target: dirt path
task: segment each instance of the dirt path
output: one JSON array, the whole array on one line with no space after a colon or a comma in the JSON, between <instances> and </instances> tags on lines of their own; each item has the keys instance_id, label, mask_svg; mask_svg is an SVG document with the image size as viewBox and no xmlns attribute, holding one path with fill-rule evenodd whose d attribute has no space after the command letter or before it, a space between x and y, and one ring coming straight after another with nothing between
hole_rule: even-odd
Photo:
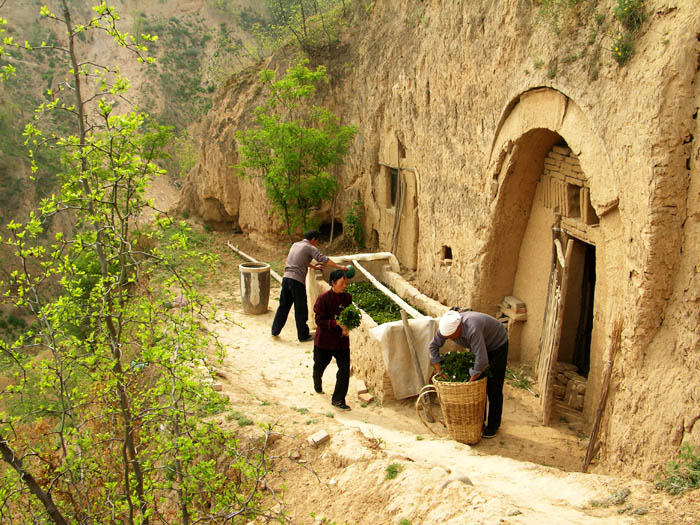
<instances>
[{"instance_id":1,"label":"dirt path","mask_svg":"<svg viewBox=\"0 0 700 525\"><path fill-rule=\"evenodd\" d=\"M212 293L215 302L233 321L214 326L226 348L226 357L221 369L223 390L237 411L258 423L274 424L285 436L274 444L273 453L296 458L282 466L278 479L269 481L268 488L275 492L284 487L284 507L293 523L514 523L697 523L700 500L695 493L676 500L654 491L651 483L596 474L578 474L587 441L575 424L564 419L547 428L537 423L536 399L527 391L506 386L503 427L494 440L484 440L472 447L451 441L445 431L436 426L439 436L433 435L419 422L411 401L361 406L356 397L355 377L351 378L347 401L353 411L340 412L330 406L330 394L335 382L335 365L331 364L324 377L324 394L314 394L311 378L313 342L297 343L292 315L278 339L269 334L279 291L274 280L269 311L262 315L245 315L240 305L237 264L243 261L224 247L231 236L220 236L222 249L218 249L226 268ZM239 236L232 242L261 260L279 261L285 257L275 248L256 245ZM307 445L306 438L321 429L329 433L330 440L316 448ZM399 471L395 479L386 479L388 466Z\"/></svg>"}]
</instances>

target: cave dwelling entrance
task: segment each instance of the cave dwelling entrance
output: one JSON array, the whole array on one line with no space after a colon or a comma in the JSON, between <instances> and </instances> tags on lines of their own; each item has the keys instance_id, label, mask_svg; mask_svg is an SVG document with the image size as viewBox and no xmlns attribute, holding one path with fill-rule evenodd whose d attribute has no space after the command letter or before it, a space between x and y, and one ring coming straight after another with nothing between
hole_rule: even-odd
<instances>
[{"instance_id":1,"label":"cave dwelling entrance","mask_svg":"<svg viewBox=\"0 0 700 525\"><path fill-rule=\"evenodd\" d=\"M591 426L600 394L604 351L607 341L608 319L613 312L611 302L615 251L602 232L619 229L619 215L615 204L603 210L593 205L591 196L598 191L599 177L609 176L608 172L589 173L583 166L607 166L607 156L580 109L561 93L547 88L524 93L506 108L493 144L491 166L494 182L492 190L492 225L484 254L478 292L474 304L483 311L493 311L508 318L510 344L509 361L527 365L535 372L543 424L549 424L552 417L582 420L585 426Z\"/></svg>"}]
</instances>

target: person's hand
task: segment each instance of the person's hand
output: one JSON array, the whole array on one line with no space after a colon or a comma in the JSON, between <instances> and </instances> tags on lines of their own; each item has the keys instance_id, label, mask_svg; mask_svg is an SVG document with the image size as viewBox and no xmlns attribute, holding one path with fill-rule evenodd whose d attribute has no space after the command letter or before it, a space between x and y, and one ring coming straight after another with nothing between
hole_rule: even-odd
<instances>
[{"instance_id":1,"label":"person's hand","mask_svg":"<svg viewBox=\"0 0 700 525\"><path fill-rule=\"evenodd\" d=\"M343 335L345 336L349 336L349 329L346 327L342 325L339 325L341 329Z\"/></svg>"},{"instance_id":2,"label":"person's hand","mask_svg":"<svg viewBox=\"0 0 700 525\"><path fill-rule=\"evenodd\" d=\"M323 265L319 264L310 264L309 266L314 269L318 270L322 270L323 269Z\"/></svg>"},{"instance_id":3,"label":"person's hand","mask_svg":"<svg viewBox=\"0 0 700 525\"><path fill-rule=\"evenodd\" d=\"M471 382L475 381L479 379L481 375L481 373L478 373L470 377L469 382Z\"/></svg>"},{"instance_id":4,"label":"person's hand","mask_svg":"<svg viewBox=\"0 0 700 525\"><path fill-rule=\"evenodd\" d=\"M342 265L338 268L341 269L344 271L347 271L348 270L347 266L342 266Z\"/></svg>"},{"instance_id":5,"label":"person's hand","mask_svg":"<svg viewBox=\"0 0 700 525\"><path fill-rule=\"evenodd\" d=\"M433 364L435 371L435 375L439 374L441 370L441 367L439 362Z\"/></svg>"}]
</instances>

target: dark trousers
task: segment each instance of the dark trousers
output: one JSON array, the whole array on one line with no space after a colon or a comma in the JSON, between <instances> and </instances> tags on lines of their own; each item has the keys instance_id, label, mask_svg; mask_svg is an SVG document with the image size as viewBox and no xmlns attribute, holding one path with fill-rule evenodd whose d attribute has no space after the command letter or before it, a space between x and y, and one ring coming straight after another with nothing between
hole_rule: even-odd
<instances>
[{"instance_id":1,"label":"dark trousers","mask_svg":"<svg viewBox=\"0 0 700 525\"><path fill-rule=\"evenodd\" d=\"M314 346L314 354L313 377L314 385L317 390L321 390L322 384L322 377L325 370L332 358L335 358L338 369L336 376L336 385L332 397L332 402L337 403L344 403L348 389L350 370L350 349L336 350L325 349Z\"/></svg>"},{"instance_id":2,"label":"dark trousers","mask_svg":"<svg viewBox=\"0 0 700 525\"><path fill-rule=\"evenodd\" d=\"M288 278L283 278L281 285L281 290L278 308L273 321L271 332L273 336L279 335L287 320L290 309L294 304L295 317L298 340L304 340L308 338L310 333L307 323L308 316L308 312L306 292L304 284L294 279Z\"/></svg>"},{"instance_id":3,"label":"dark trousers","mask_svg":"<svg viewBox=\"0 0 700 525\"><path fill-rule=\"evenodd\" d=\"M508 342L493 351L488 352L489 365L493 376L488 378L487 383L488 414L487 427L491 430L496 430L500 427L502 415L503 401L503 389L505 378L507 364L508 348Z\"/></svg>"}]
</instances>

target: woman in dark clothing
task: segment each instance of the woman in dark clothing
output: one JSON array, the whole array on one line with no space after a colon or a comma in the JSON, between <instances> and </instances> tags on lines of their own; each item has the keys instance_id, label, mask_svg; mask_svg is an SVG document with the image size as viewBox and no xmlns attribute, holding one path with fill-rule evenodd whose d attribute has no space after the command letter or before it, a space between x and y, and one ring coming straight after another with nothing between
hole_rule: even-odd
<instances>
[{"instance_id":1,"label":"woman in dark clothing","mask_svg":"<svg viewBox=\"0 0 700 525\"><path fill-rule=\"evenodd\" d=\"M349 383L350 361L349 332L347 328L338 324L337 318L341 311L352 303L352 295L344 291L348 280L343 270L335 270L330 275L331 289L319 296L316 301L314 307L315 320L317 327L314 339L314 359L313 374L314 388L317 393L322 393L322 376L331 359L335 357L338 368L336 379L336 384L332 397L332 405L343 410L351 410L345 401Z\"/></svg>"}]
</instances>

